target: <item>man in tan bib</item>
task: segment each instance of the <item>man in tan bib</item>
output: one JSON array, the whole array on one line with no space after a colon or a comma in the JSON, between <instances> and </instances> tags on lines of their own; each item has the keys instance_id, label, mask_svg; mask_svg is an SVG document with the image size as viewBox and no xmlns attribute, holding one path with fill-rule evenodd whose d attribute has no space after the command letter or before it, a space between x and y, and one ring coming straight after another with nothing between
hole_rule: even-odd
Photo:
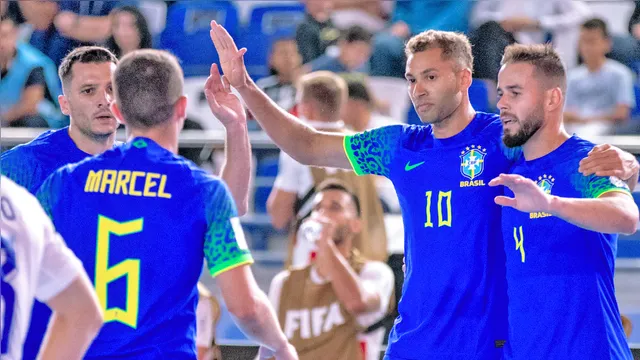
<instances>
[{"instance_id":1,"label":"man in tan bib","mask_svg":"<svg viewBox=\"0 0 640 360\"><path fill-rule=\"evenodd\" d=\"M383 333L376 335L376 341L361 342L358 337L362 330L381 319L387 311L394 284L393 273L387 265L381 262L366 260L354 246L353 242L362 227L359 198L344 184L336 180L327 180L318 186L318 190L313 200L312 214L306 222L314 222L322 229L303 237L300 241L315 242L316 256L308 266L286 270L275 276L271 284L269 297L277 312L280 324L288 339L298 352L300 359L318 359L353 360L379 357Z\"/></svg>"}]
</instances>

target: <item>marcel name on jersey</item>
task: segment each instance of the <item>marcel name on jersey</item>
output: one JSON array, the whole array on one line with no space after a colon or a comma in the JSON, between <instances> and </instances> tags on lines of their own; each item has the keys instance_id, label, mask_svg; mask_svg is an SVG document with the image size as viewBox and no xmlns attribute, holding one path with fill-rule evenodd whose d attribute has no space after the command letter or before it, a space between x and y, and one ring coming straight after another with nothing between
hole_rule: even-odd
<instances>
[{"instance_id":1,"label":"marcel name on jersey","mask_svg":"<svg viewBox=\"0 0 640 360\"><path fill-rule=\"evenodd\" d=\"M460 187L474 187L485 186L484 180L478 178L483 173L485 160L487 153L487 149L481 146L471 145L461 151L460 160L460 172L467 180L460 181Z\"/></svg>"},{"instance_id":2,"label":"marcel name on jersey","mask_svg":"<svg viewBox=\"0 0 640 360\"><path fill-rule=\"evenodd\" d=\"M128 170L118 170L104 169L97 171L90 170L86 179L84 192L89 193L98 193L119 194L140 197L153 197L171 199L172 194L165 191L167 180L167 175L158 173Z\"/></svg>"}]
</instances>

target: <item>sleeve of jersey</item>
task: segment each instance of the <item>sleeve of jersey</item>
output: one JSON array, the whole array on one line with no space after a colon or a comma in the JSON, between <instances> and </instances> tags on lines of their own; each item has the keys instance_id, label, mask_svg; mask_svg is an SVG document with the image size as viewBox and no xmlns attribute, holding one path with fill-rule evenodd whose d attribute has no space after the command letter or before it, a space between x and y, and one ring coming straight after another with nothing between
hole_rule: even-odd
<instances>
[{"instance_id":1,"label":"sleeve of jersey","mask_svg":"<svg viewBox=\"0 0 640 360\"><path fill-rule=\"evenodd\" d=\"M35 184L34 179L40 176L38 173L40 170L33 158L30 152L21 148L16 148L3 153L0 159L0 167L2 174L9 178L19 185L25 188L30 192L34 194L37 189L33 188Z\"/></svg>"},{"instance_id":2,"label":"sleeve of jersey","mask_svg":"<svg viewBox=\"0 0 640 360\"><path fill-rule=\"evenodd\" d=\"M64 168L53 173L45 180L36 193L36 197L40 203L45 212L52 221L54 221L54 209L59 196L63 191L62 187L63 181L62 179Z\"/></svg>"},{"instance_id":3,"label":"sleeve of jersey","mask_svg":"<svg viewBox=\"0 0 640 360\"><path fill-rule=\"evenodd\" d=\"M206 197L206 215L208 228L204 244L204 252L210 274L215 277L224 272L245 264L253 264L253 259L247 245L237 213L236 207L226 186L223 182L211 182L208 186L211 188Z\"/></svg>"},{"instance_id":4,"label":"sleeve of jersey","mask_svg":"<svg viewBox=\"0 0 640 360\"><path fill-rule=\"evenodd\" d=\"M630 190L626 183L617 177L602 177L594 175L586 177L582 176L582 183L580 187L583 198L598 198L605 194L612 192L621 192L631 196Z\"/></svg>"},{"instance_id":5,"label":"sleeve of jersey","mask_svg":"<svg viewBox=\"0 0 640 360\"><path fill-rule=\"evenodd\" d=\"M358 175L364 175L371 174L389 177L390 173L390 166L398 146L399 141L403 131L403 125L393 125L374 129L363 132L345 136L343 144L345 153L349 160L354 171Z\"/></svg>"}]
</instances>

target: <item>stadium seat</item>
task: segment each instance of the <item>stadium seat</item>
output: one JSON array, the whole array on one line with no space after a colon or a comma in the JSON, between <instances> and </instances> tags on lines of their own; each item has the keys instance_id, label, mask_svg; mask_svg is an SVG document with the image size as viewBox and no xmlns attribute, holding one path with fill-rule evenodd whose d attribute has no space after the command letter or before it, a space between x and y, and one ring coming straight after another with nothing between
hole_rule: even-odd
<instances>
[{"instance_id":1,"label":"stadium seat","mask_svg":"<svg viewBox=\"0 0 640 360\"><path fill-rule=\"evenodd\" d=\"M238 34L238 18L237 11L233 3L229 1L206 1L199 0L191 1L177 2L169 8L166 26L160 37L160 47L174 53L181 61L186 76L197 76L208 75L211 62L218 62L218 57L209 35L210 21L215 20L226 28L232 37L236 38Z\"/></svg>"},{"instance_id":2,"label":"stadium seat","mask_svg":"<svg viewBox=\"0 0 640 360\"><path fill-rule=\"evenodd\" d=\"M278 173L278 156L268 156L259 160L256 171L256 175L254 199L254 212L258 214L264 214L267 212L266 208L267 200L272 189L275 178Z\"/></svg>"},{"instance_id":3,"label":"stadium seat","mask_svg":"<svg viewBox=\"0 0 640 360\"><path fill-rule=\"evenodd\" d=\"M304 7L301 5L287 5L275 4L269 5L259 6L252 8L249 23L247 27L242 33L239 42L239 46L247 47L248 51L245 56L245 62L249 72L255 79L269 75L268 72L268 56L274 39L283 37L286 34L293 37L295 34L295 29L299 22L303 20L304 16Z\"/></svg>"}]
</instances>

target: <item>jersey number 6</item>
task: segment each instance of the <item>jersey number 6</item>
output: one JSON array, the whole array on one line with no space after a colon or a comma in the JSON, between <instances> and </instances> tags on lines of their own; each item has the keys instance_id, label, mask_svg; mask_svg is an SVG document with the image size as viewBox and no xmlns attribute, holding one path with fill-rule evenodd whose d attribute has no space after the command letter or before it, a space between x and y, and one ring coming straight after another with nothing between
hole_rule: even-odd
<instances>
[{"instance_id":1,"label":"jersey number 6","mask_svg":"<svg viewBox=\"0 0 640 360\"><path fill-rule=\"evenodd\" d=\"M117 321L136 329L137 325L139 305L139 301L140 259L127 259L110 267L108 263L110 243L110 235L113 234L119 236L134 234L142 231L143 227L143 218L121 223L100 215L98 219L95 285L97 295L104 311L104 317L105 323L112 321ZM107 308L107 288L109 283L124 276L127 276L126 297L126 309L124 310L116 307L112 308Z\"/></svg>"}]
</instances>

